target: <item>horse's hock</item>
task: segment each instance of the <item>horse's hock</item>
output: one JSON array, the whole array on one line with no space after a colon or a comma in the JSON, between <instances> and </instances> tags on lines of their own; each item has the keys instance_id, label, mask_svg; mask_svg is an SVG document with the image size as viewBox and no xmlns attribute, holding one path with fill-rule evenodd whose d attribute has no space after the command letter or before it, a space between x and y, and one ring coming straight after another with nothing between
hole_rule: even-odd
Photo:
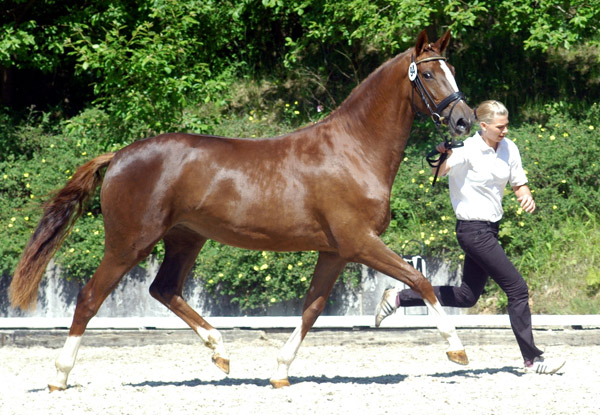
<instances>
[{"instance_id":1,"label":"horse's hock","mask_svg":"<svg viewBox=\"0 0 600 415\"><path fill-rule=\"evenodd\" d=\"M98 314L99 317L172 317L171 313L154 300L147 292L160 263L152 259L146 268L137 267L125 277L104 303ZM7 295L10 279L7 275L0 279L0 317L32 317L71 318L81 284L62 277L60 268L52 263L48 268L40 286L38 302L35 311L26 314L10 307ZM338 281L323 314L337 316L371 316L385 289L393 287L398 288L407 288L404 284L366 267L361 266L361 280L358 286ZM230 304L229 299L209 297L202 288L202 282L198 279L188 277L184 291L184 296L191 306L205 316L238 316L241 312ZM441 259L429 257L424 259L427 265L426 275L433 285L460 285L461 268L455 269ZM268 316L297 316L301 315L302 299L297 299L269 306L267 310L250 310L243 315ZM400 309L399 313L410 315L419 315L429 313L425 306ZM445 311L449 314L463 314L465 310L445 306Z\"/></svg>"}]
</instances>

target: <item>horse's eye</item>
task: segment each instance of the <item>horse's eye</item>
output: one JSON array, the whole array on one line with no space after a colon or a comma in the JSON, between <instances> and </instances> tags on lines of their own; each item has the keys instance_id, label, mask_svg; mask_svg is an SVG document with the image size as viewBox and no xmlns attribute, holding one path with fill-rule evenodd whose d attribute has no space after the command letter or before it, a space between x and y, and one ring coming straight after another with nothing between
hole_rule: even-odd
<instances>
[{"instance_id":1,"label":"horse's eye","mask_svg":"<svg viewBox=\"0 0 600 415\"><path fill-rule=\"evenodd\" d=\"M431 79L433 78L433 74L431 72L427 71L423 73L424 78L427 79Z\"/></svg>"}]
</instances>

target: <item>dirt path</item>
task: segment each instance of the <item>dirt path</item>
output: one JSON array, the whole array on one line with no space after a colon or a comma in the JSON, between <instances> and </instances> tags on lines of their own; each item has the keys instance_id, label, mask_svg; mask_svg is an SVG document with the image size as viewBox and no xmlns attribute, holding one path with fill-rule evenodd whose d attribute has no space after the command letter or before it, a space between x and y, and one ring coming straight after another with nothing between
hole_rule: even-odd
<instances>
[{"instance_id":1,"label":"dirt path","mask_svg":"<svg viewBox=\"0 0 600 415\"><path fill-rule=\"evenodd\" d=\"M600 390L600 330L564 330L535 332L538 345L547 349L547 354L558 355L568 360L563 372L549 377L523 373L517 347L509 330L490 330L462 330L461 334L471 360L469 367L458 366L445 360L445 344L434 330L402 330L316 331L309 334L290 370L291 387L277 390L270 386L268 380L274 369L277 352L290 333L286 331L231 330L224 333L232 363L230 376L225 376L209 362L211 354L189 331L161 332L92 332L85 338L66 391L49 394L45 386L54 374L54 360L65 337L66 333L3 333L3 345L0 349L0 415L59 414L261 414L475 414L599 414L598 394ZM25 343L28 337L42 343L30 346Z\"/></svg>"}]
</instances>

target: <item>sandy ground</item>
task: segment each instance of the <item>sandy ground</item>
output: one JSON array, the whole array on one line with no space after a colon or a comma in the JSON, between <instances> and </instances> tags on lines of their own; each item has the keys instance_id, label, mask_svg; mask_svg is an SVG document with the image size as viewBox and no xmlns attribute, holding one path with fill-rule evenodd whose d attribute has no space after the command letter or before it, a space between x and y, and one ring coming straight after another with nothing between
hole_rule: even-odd
<instances>
[{"instance_id":1,"label":"sandy ground","mask_svg":"<svg viewBox=\"0 0 600 415\"><path fill-rule=\"evenodd\" d=\"M134 332L90 334L83 342L66 391L49 394L46 384L54 375L54 362L66 333L39 334L26 341L5 334L0 353L0 415L59 414L336 414L528 414L600 414L600 330L564 330L536 333L537 345L546 349L546 354L566 358L568 362L560 373L546 376L524 373L518 350L509 330L459 330L472 362L467 366L459 366L446 360L444 342L434 330L380 330L312 331L304 342L290 371L291 387L276 390L271 387L268 380L275 368L276 355L291 331L231 331L223 332L231 358L231 374L226 376L210 363L211 353L189 331L147 334Z\"/></svg>"}]
</instances>

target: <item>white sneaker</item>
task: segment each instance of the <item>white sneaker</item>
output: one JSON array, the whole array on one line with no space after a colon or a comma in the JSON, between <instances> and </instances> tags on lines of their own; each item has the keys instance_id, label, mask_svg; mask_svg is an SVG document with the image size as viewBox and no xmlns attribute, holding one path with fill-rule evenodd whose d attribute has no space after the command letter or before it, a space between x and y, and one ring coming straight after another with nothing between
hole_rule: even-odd
<instances>
[{"instance_id":1,"label":"white sneaker","mask_svg":"<svg viewBox=\"0 0 600 415\"><path fill-rule=\"evenodd\" d=\"M384 291L381 301L377 306L375 313L375 326L379 327L381 323L385 318L394 313L397 309L396 302L396 298L398 291L397 289L388 289Z\"/></svg>"},{"instance_id":2,"label":"white sneaker","mask_svg":"<svg viewBox=\"0 0 600 415\"><path fill-rule=\"evenodd\" d=\"M525 361L525 370L527 373L546 374L554 374L563 367L566 362L564 359L555 358L553 359L540 356L535 357L533 361Z\"/></svg>"}]
</instances>

